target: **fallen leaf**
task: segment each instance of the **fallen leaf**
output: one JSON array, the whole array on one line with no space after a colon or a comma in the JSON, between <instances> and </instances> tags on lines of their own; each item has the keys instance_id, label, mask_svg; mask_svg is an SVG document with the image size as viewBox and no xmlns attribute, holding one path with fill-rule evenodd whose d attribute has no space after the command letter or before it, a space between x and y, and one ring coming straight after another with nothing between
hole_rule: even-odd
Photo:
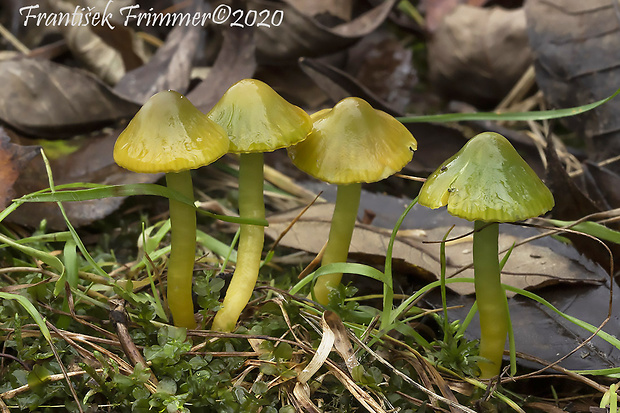
<instances>
[{"instance_id":1,"label":"fallen leaf","mask_svg":"<svg viewBox=\"0 0 620 413\"><path fill-rule=\"evenodd\" d=\"M425 13L425 25L427 30L432 33L440 26L442 21L445 16L450 14L459 4L467 4L473 6L483 6L488 0L422 0L420 4Z\"/></svg>"},{"instance_id":2,"label":"fallen leaf","mask_svg":"<svg viewBox=\"0 0 620 413\"><path fill-rule=\"evenodd\" d=\"M351 75L342 70L324 62L320 59L301 58L299 62L301 68L335 103L349 96L354 96L362 98L368 102L373 108L385 111L387 113L394 115L398 112L385 102L366 87L359 82Z\"/></svg>"},{"instance_id":3,"label":"fallen leaf","mask_svg":"<svg viewBox=\"0 0 620 413\"><path fill-rule=\"evenodd\" d=\"M600 196L596 203L589 194L600 188L600 183L590 181L589 185L585 182L581 185L577 184L578 180L570 177L561 162L556 152L554 142L549 139L545 153L548 167L547 183L554 196L555 204L553 211L554 218L567 221L576 220L588 215L607 209L607 201ZM606 267L609 265L609 255L597 241L580 235L566 234L566 237L572 241L576 249L595 261ZM619 265L620 251L620 245L612 243L606 243L612 252L615 266ZM610 223L611 228L618 229L617 224ZM613 183L612 180L606 183Z\"/></svg>"},{"instance_id":4,"label":"fallen leaf","mask_svg":"<svg viewBox=\"0 0 620 413\"><path fill-rule=\"evenodd\" d=\"M582 165L586 174L591 178L588 183L588 192L597 191L600 195L602 203L606 206L602 209L606 210L620 208L620 175L614 171L602 166L600 166L590 161L585 161Z\"/></svg>"},{"instance_id":5,"label":"fallen leaf","mask_svg":"<svg viewBox=\"0 0 620 413\"><path fill-rule=\"evenodd\" d=\"M130 117L138 110L139 106L118 96L103 83L92 75L81 70L43 60L27 58L0 61L0 82L3 86L0 90L0 119L11 127L25 134L45 138L57 138L95 131L120 119Z\"/></svg>"},{"instance_id":6,"label":"fallen leaf","mask_svg":"<svg viewBox=\"0 0 620 413\"><path fill-rule=\"evenodd\" d=\"M517 351L534 356L552 363L572 351L590 337L591 333L560 316L546 307L526 297L514 296L508 300ZM566 314L598 327L607 317L610 300L609 283L597 285L560 285L535 291L537 294ZM620 365L620 349L600 338L596 337L578 351L562 361L559 365L565 368L574 370L611 368ZM455 296L451 295L448 300L449 305L456 308L449 310L450 320L464 319L473 303L473 296ZM475 316L465 332L469 339L477 339L479 335L479 319ZM602 330L614 335L620 328L618 317L612 317ZM437 308L441 308L441 300L437 292L432 296L426 296L427 302L431 302ZM539 364L518 359L519 363L530 369L537 369L544 367ZM620 292L614 287L613 301L620 299Z\"/></svg>"},{"instance_id":7,"label":"fallen leaf","mask_svg":"<svg viewBox=\"0 0 620 413\"><path fill-rule=\"evenodd\" d=\"M404 172L430 174L446 159L454 154L467 142L467 138L459 130L442 124L424 123L405 123L405 125L418 142L418 147L412 161L404 168ZM302 69L331 99L334 103L350 96L360 97L368 102L376 109L382 110L394 116L404 116L399 112L347 73L328 64L319 59L302 58L299 63Z\"/></svg>"},{"instance_id":8,"label":"fallen leaf","mask_svg":"<svg viewBox=\"0 0 620 413\"><path fill-rule=\"evenodd\" d=\"M524 289L540 288L560 283L603 283L607 276L601 267L583 257L571 247L550 237L546 237L515 247L502 273L502 283ZM440 241L451 226L457 224L449 236L454 238L472 231L473 223L449 215L444 209L434 211L416 204L401 229L422 230L418 236L398 236L393 248L393 259L402 261L415 270L413 274L422 282L437 280L440 273L439 243L426 243L430 241ZM404 207L405 201L391 196L370 193L363 191L360 210L371 210L377 213L376 223L389 222L386 228L357 224L351 241L350 254L357 256L385 257L391 232L389 227L393 226ZM319 252L328 238L333 207L330 202L312 206L280 241L280 245L305 251L315 254ZM446 247L447 278L473 277L471 237L450 242ZM539 234L535 229L504 224L500 226L500 251L505 251L514 243ZM270 226L265 229L266 234L275 240L301 209L273 215L268 219ZM449 288L461 294L471 294L475 291L471 283L450 283ZM387 211L399 211L388 220L384 218ZM327 189L323 195L327 200L334 197Z\"/></svg>"},{"instance_id":9,"label":"fallen leaf","mask_svg":"<svg viewBox=\"0 0 620 413\"><path fill-rule=\"evenodd\" d=\"M185 25L180 25L170 31L164 44L146 64L129 72L119 80L114 89L119 94L139 104L143 104L154 94L163 90L174 90L185 95L189 85L193 60L199 45L201 26ZM193 2L193 7L189 10L182 11L188 13L195 13L204 12L203 2Z\"/></svg>"},{"instance_id":10,"label":"fallen leaf","mask_svg":"<svg viewBox=\"0 0 620 413\"><path fill-rule=\"evenodd\" d=\"M135 173L121 168L115 164L112 154L113 146L120 131L116 130L106 134L87 138L82 140L82 145L74 153L49 160L56 185L79 182L110 184L153 183L163 174L151 174ZM73 226L78 227L89 224L108 215L117 209L125 199L118 197L87 201L63 203L69 219ZM55 229L65 229L66 225L57 205L53 203L25 203L7 217L9 221L32 227L37 227L42 219L46 219L48 228ZM47 176L42 159L36 158L23 167L20 172L20 176L14 187L16 195L20 196L49 187Z\"/></svg>"},{"instance_id":11,"label":"fallen leaf","mask_svg":"<svg viewBox=\"0 0 620 413\"><path fill-rule=\"evenodd\" d=\"M394 4L396 0L388 0L356 16L347 22L331 26L319 22L316 18L309 16L287 4L265 0L253 0L250 4L254 10L269 10L273 16L277 11L282 11L285 17L281 25L257 28L257 54L259 62L270 64L286 62L293 62L303 56L313 57L333 53L347 47L361 37L373 31L384 21Z\"/></svg>"},{"instance_id":12,"label":"fallen leaf","mask_svg":"<svg viewBox=\"0 0 620 413\"><path fill-rule=\"evenodd\" d=\"M530 43L536 57L535 63L537 83L552 107L560 108L582 105L611 95L620 83L620 66L617 52L620 48L620 23L617 12L617 5L608 0L593 0L586 2L578 0L532 0L525 3L525 9ZM587 142L586 148L590 160L599 161L620 153L620 119L617 115L620 108L620 100L615 99L593 110L581 115L564 119L570 128L578 132ZM609 166L617 171L620 167L617 163Z\"/></svg>"},{"instance_id":13,"label":"fallen leaf","mask_svg":"<svg viewBox=\"0 0 620 413\"><path fill-rule=\"evenodd\" d=\"M353 7L353 1L351 0L339 1L335 2L332 0L285 0L285 2L292 6L305 15L310 16L315 16L325 14L336 17L344 21L349 21L351 18Z\"/></svg>"},{"instance_id":14,"label":"fallen leaf","mask_svg":"<svg viewBox=\"0 0 620 413\"><path fill-rule=\"evenodd\" d=\"M230 27L223 32L223 42L216 60L207 77L187 95L191 102L203 112L208 112L223 95L229 87L240 80L252 77L256 68L254 33L252 29L241 29Z\"/></svg>"},{"instance_id":15,"label":"fallen leaf","mask_svg":"<svg viewBox=\"0 0 620 413\"><path fill-rule=\"evenodd\" d=\"M143 64L144 52L140 53L142 57L135 52L133 47L141 44L134 36L132 30L120 24L114 24L114 30L105 25L92 26L76 25L60 26L60 29L73 56L83 64L86 68L108 84L114 85L127 71ZM75 5L61 0L55 0L50 2L56 13L72 13L75 9ZM104 2L93 5L101 10L106 10L108 5Z\"/></svg>"},{"instance_id":16,"label":"fallen leaf","mask_svg":"<svg viewBox=\"0 0 620 413\"><path fill-rule=\"evenodd\" d=\"M485 106L494 105L508 93L532 62L532 56L527 37L525 14L522 9L507 10L496 7L490 8L481 8L464 5L458 5L450 15L446 16L428 44L428 55L431 83L443 94L451 98Z\"/></svg>"},{"instance_id":17,"label":"fallen leaf","mask_svg":"<svg viewBox=\"0 0 620 413\"><path fill-rule=\"evenodd\" d=\"M12 143L9 137L1 126L0 128L0 165L3 165L0 169L0 209L4 209L11 201L15 196L13 189L14 184L20 176L21 171L27 163L39 153L40 147L36 146L23 146Z\"/></svg>"},{"instance_id":18,"label":"fallen leaf","mask_svg":"<svg viewBox=\"0 0 620 413\"><path fill-rule=\"evenodd\" d=\"M413 53L412 48L407 46L393 34L386 31L376 31L369 35L364 37L355 45L348 50L346 71L353 74L358 81L378 96L390 106L400 112L405 112L415 97L415 87L418 82L416 70L413 64Z\"/></svg>"}]
</instances>

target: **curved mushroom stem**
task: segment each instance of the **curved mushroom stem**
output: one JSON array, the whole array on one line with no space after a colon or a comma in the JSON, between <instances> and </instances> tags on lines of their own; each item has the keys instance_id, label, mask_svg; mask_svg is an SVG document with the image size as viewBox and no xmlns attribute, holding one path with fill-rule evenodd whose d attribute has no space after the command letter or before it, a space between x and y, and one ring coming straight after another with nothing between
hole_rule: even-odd
<instances>
[{"instance_id":1,"label":"curved mushroom stem","mask_svg":"<svg viewBox=\"0 0 620 413\"><path fill-rule=\"evenodd\" d=\"M509 315L507 309L505 292L501 284L498 254L498 223L488 223L481 221L474 221L474 227L475 231L473 237L473 253L475 277L475 289L480 321L481 334L480 345L480 356L489 361L480 361L478 365L481 371L480 378L489 379L499 374L507 336Z\"/></svg>"},{"instance_id":2,"label":"curved mushroom stem","mask_svg":"<svg viewBox=\"0 0 620 413\"><path fill-rule=\"evenodd\" d=\"M236 267L230 284L228 288L221 308L217 313L213 322L212 329L218 331L229 332L233 330L241 313L251 298L258 276L264 241L264 227L255 225L241 225ZM262 153L240 154L239 183L239 213L241 217L264 219L265 215L263 192L263 174L264 158Z\"/></svg>"},{"instance_id":3,"label":"curved mushroom stem","mask_svg":"<svg viewBox=\"0 0 620 413\"><path fill-rule=\"evenodd\" d=\"M340 262L346 262L359 206L361 193L361 182L347 185L338 185L337 198L331 224L328 242L322 260L322 265ZM336 288L340 283L342 277L342 273L325 274L318 278L314 288L314 292L317 302L324 305L328 305L330 288Z\"/></svg>"},{"instance_id":4,"label":"curved mushroom stem","mask_svg":"<svg viewBox=\"0 0 620 413\"><path fill-rule=\"evenodd\" d=\"M196 246L196 211L190 206L170 198L169 203L171 226L171 250L168 264L167 287L167 299L175 326L190 328L196 327L192 297L192 280ZM191 175L190 170L177 173L166 173L167 186L192 200L194 199Z\"/></svg>"}]
</instances>

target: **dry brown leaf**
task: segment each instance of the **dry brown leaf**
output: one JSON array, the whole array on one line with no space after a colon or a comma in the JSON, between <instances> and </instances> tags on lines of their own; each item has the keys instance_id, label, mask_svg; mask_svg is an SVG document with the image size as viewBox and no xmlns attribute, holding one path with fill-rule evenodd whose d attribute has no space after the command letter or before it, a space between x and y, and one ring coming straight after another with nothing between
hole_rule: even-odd
<instances>
[{"instance_id":1,"label":"dry brown leaf","mask_svg":"<svg viewBox=\"0 0 620 413\"><path fill-rule=\"evenodd\" d=\"M339 18L344 21L349 21L351 18L353 7L353 1L351 0L338 1L328 0L285 0L285 2L294 7L299 11L308 16L314 16L326 13Z\"/></svg>"},{"instance_id":2,"label":"dry brown leaf","mask_svg":"<svg viewBox=\"0 0 620 413\"><path fill-rule=\"evenodd\" d=\"M385 19L395 3L395 0L388 0L344 23L333 26L328 26L288 5L273 1L263 0L252 0L249 7L255 9L267 9L274 13L279 10L284 12L285 18L281 25L267 28L257 28L257 53L260 61L271 64L278 62L293 62L303 56L318 56L336 52L350 45L358 39L376 29Z\"/></svg>"},{"instance_id":3,"label":"dry brown leaf","mask_svg":"<svg viewBox=\"0 0 620 413\"><path fill-rule=\"evenodd\" d=\"M0 127L0 165L3 165L0 169L0 210L8 205L14 197L13 185L19 177L22 170L27 163L39 153L40 147L36 146L22 146L12 143L3 128Z\"/></svg>"},{"instance_id":4,"label":"dry brown leaf","mask_svg":"<svg viewBox=\"0 0 620 413\"><path fill-rule=\"evenodd\" d=\"M171 30L167 37L164 45L160 47L148 63L128 73L122 77L115 87L116 92L140 104L145 103L151 96L160 91L171 89L183 94L188 90L193 60L199 45L201 26L178 26ZM193 13L204 12L202 2L194 2L193 7L182 12Z\"/></svg>"},{"instance_id":5,"label":"dry brown leaf","mask_svg":"<svg viewBox=\"0 0 620 413\"><path fill-rule=\"evenodd\" d=\"M71 136L75 134L92 132L121 118L131 117L140 107L118 96L103 83L88 72L43 60L23 58L11 60L0 61L0 98L0 120L21 132L30 135L55 138Z\"/></svg>"},{"instance_id":6,"label":"dry brown leaf","mask_svg":"<svg viewBox=\"0 0 620 413\"><path fill-rule=\"evenodd\" d=\"M520 288L537 288L556 283L603 282L606 276L603 270L597 265L581 256L572 248L548 237L547 238L515 247L503 271L502 282ZM411 267L418 269L416 276L437 278L440 273L439 243L424 243L424 241L440 241L448 230L449 226L439 225L424 230L425 237L397 237L393 250L393 259L403 261ZM320 204L312 206L280 241L280 245L306 251L314 254L318 253L328 237L333 209L333 204ZM354 230L350 249L351 255L364 255L377 257L381 260L385 256L390 236L390 230L358 224ZM472 260L472 246L471 237L450 242L446 247L447 265L447 277L473 277ZM515 242L521 241L527 237L538 234L536 230L502 224L500 231L500 250L506 250ZM266 234L271 237L277 238L299 211L296 210L270 216ZM451 238L468 233L473 229L471 224L464 220L458 220L462 223L454 228L450 235ZM448 287L461 294L470 294L475 291L472 283L452 283ZM441 214L446 212L429 210L431 214ZM410 217L415 222L415 210Z\"/></svg>"},{"instance_id":7,"label":"dry brown leaf","mask_svg":"<svg viewBox=\"0 0 620 413\"><path fill-rule=\"evenodd\" d=\"M115 85L125 72L143 64L144 51L139 49L139 55L133 48L138 48L142 44L133 35L132 30L121 24L115 23L114 30L105 25L99 26L72 25L60 27L67 45L74 57L82 63L86 68L108 84ZM70 13L75 10L75 4L60 0L49 1L55 12ZM107 2L94 6L107 10Z\"/></svg>"},{"instance_id":8,"label":"dry brown leaf","mask_svg":"<svg viewBox=\"0 0 620 413\"><path fill-rule=\"evenodd\" d=\"M255 51L255 42L253 30L249 29L227 28L223 34L223 42L216 60L207 77L189 93L188 97L197 108L204 112L209 112L230 86L242 79L252 77L256 68Z\"/></svg>"},{"instance_id":9,"label":"dry brown leaf","mask_svg":"<svg viewBox=\"0 0 620 413\"><path fill-rule=\"evenodd\" d=\"M349 373L353 376L353 369L360 366L348 336L346 328L339 316L335 312L327 311L322 315L327 325L332 331L334 335L334 348L338 354L342 357Z\"/></svg>"},{"instance_id":10,"label":"dry brown leaf","mask_svg":"<svg viewBox=\"0 0 620 413\"><path fill-rule=\"evenodd\" d=\"M67 183L83 182L108 184L153 183L163 174L149 174L135 173L121 168L115 164L112 154L113 146L120 131L119 130L100 136L94 136L82 141L83 145L77 150L71 154L50 160L52 171L56 185ZM76 202L67 202L63 204L69 218L73 226L77 227L89 224L110 214L120 206L124 199L115 197L95 200ZM24 203L6 219L10 221L33 227L37 227L42 219L46 219L48 228L55 229L65 229L65 223L55 203ZM49 187L43 161L39 158L35 158L20 170L20 176L14 187L17 197Z\"/></svg>"},{"instance_id":11,"label":"dry brown leaf","mask_svg":"<svg viewBox=\"0 0 620 413\"><path fill-rule=\"evenodd\" d=\"M494 104L508 93L532 62L532 57L527 35L525 14L522 9L507 10L496 7L492 8L481 8L464 5L458 5L450 15L446 16L428 45L429 51L429 65L433 84L444 94L452 98L468 102L484 105Z\"/></svg>"},{"instance_id":12,"label":"dry brown leaf","mask_svg":"<svg viewBox=\"0 0 620 413\"><path fill-rule=\"evenodd\" d=\"M421 0L421 7L425 12L425 23L426 29L430 32L434 32L440 25L444 17L449 14L460 4L468 4L474 6L482 6L487 0Z\"/></svg>"},{"instance_id":13,"label":"dry brown leaf","mask_svg":"<svg viewBox=\"0 0 620 413\"><path fill-rule=\"evenodd\" d=\"M537 84L544 93L546 99L554 107L572 107L589 103L609 96L619 87L620 63L618 51L620 47L620 24L618 2L609 0L530 0L525 3L529 38L536 57L535 67ZM620 154L620 119L617 115L620 105L620 100L614 99L606 104L575 117L568 117L564 121L587 140L585 148L591 160L598 161ZM617 173L620 169L617 162L610 165Z\"/></svg>"}]
</instances>

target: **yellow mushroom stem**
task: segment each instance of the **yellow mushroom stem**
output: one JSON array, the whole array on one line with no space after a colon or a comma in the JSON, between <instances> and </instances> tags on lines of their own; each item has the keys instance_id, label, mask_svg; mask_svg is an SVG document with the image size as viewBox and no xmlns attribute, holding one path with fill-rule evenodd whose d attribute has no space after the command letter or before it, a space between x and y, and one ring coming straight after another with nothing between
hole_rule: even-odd
<instances>
[{"instance_id":1,"label":"yellow mushroom stem","mask_svg":"<svg viewBox=\"0 0 620 413\"><path fill-rule=\"evenodd\" d=\"M222 308L217 312L212 325L212 330L227 332L233 331L241 313L250 300L258 277L264 241L264 227L253 225L241 225L236 267L231 281L222 304ZM263 195L264 158L262 153L249 153L240 155L239 180L239 213L241 217L248 218L265 219L265 211Z\"/></svg>"},{"instance_id":2,"label":"yellow mushroom stem","mask_svg":"<svg viewBox=\"0 0 620 413\"><path fill-rule=\"evenodd\" d=\"M361 183L355 183L346 185L338 185L337 198L334 211L327 245L322 260L323 266L333 263L346 262L359 206L361 193ZM313 289L314 299L321 304L326 305L329 303L329 295L330 289L338 287L341 281L342 273L325 274L318 278Z\"/></svg>"},{"instance_id":3,"label":"yellow mushroom stem","mask_svg":"<svg viewBox=\"0 0 620 413\"><path fill-rule=\"evenodd\" d=\"M196 213L194 207L170 198L169 203L171 226L171 247L167 277L167 299L175 326L184 327L192 329L196 327L192 296L192 280L196 246ZM194 200L191 172L187 170L176 173L166 173L167 186L190 200Z\"/></svg>"},{"instance_id":4,"label":"yellow mushroom stem","mask_svg":"<svg viewBox=\"0 0 620 413\"><path fill-rule=\"evenodd\" d=\"M485 358L477 364L481 371L480 378L489 379L499 374L507 336L509 316L505 291L501 284L498 251L498 240L499 228L498 223L489 223L481 221L474 221L473 255L475 278L475 290L480 322L481 337L480 342L480 356Z\"/></svg>"}]
</instances>

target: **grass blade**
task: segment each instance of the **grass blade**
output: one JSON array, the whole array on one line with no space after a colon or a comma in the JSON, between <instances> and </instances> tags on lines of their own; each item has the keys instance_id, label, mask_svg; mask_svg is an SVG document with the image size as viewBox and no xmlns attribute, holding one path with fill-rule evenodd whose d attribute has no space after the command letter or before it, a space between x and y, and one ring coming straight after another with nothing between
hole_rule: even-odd
<instances>
[{"instance_id":1,"label":"grass blade","mask_svg":"<svg viewBox=\"0 0 620 413\"><path fill-rule=\"evenodd\" d=\"M604 104L616 97L620 92L619 88L614 94L609 97L589 104L576 107L561 109L541 111L503 113L499 112L454 113L450 114L426 115L418 116L398 117L397 119L403 123L438 122L452 122L482 120L513 121L529 121L553 119L574 116L586 112Z\"/></svg>"},{"instance_id":2,"label":"grass blade","mask_svg":"<svg viewBox=\"0 0 620 413\"><path fill-rule=\"evenodd\" d=\"M192 201L175 191L161 185L141 183L143 184L111 185L85 184L79 184L87 189L64 190L49 192L38 192L26 195L14 201L18 203L29 202L72 202L106 198L113 197L122 197L138 195L151 195L164 197L182 202L195 208L197 212L223 221L235 223L265 226L269 225L265 219L253 219L227 216L213 213L197 208ZM74 187L79 185L73 184Z\"/></svg>"}]
</instances>

